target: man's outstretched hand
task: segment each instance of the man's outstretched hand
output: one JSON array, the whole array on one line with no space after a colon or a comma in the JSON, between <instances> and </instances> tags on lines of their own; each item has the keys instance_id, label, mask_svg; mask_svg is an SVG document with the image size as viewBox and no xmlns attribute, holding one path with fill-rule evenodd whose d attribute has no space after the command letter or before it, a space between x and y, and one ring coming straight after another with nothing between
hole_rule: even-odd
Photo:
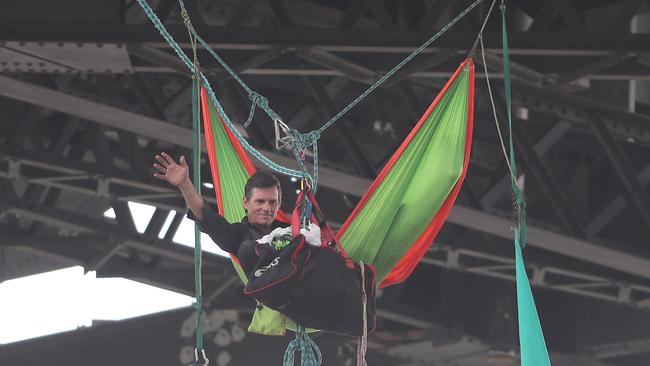
<instances>
[{"instance_id":1,"label":"man's outstretched hand","mask_svg":"<svg viewBox=\"0 0 650 366\"><path fill-rule=\"evenodd\" d=\"M180 164L176 163L174 159L163 151L160 155L156 155L155 158L157 162L153 164L154 168L159 172L154 174L154 177L164 180L177 187L190 182L188 165L183 155L180 158Z\"/></svg>"}]
</instances>

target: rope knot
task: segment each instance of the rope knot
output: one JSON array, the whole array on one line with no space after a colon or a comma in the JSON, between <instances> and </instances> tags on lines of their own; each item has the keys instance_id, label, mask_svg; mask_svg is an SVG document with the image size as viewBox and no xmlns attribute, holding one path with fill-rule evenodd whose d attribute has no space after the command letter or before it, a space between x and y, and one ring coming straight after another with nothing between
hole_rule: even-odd
<instances>
[{"instance_id":1,"label":"rope knot","mask_svg":"<svg viewBox=\"0 0 650 366\"><path fill-rule=\"evenodd\" d=\"M312 138L313 143L316 143L317 141L320 137L320 132L316 130L309 132L310 138L311 140Z\"/></svg>"},{"instance_id":2,"label":"rope knot","mask_svg":"<svg viewBox=\"0 0 650 366\"><path fill-rule=\"evenodd\" d=\"M253 102L251 103L256 104L259 106L263 108L268 106L268 99L256 92L252 91L249 94L249 99Z\"/></svg>"},{"instance_id":3,"label":"rope knot","mask_svg":"<svg viewBox=\"0 0 650 366\"><path fill-rule=\"evenodd\" d=\"M181 14L183 19L183 23L188 27L191 25L190 20L189 14L188 14L187 10L183 8L181 11Z\"/></svg>"},{"instance_id":4,"label":"rope knot","mask_svg":"<svg viewBox=\"0 0 650 366\"><path fill-rule=\"evenodd\" d=\"M320 137L320 133L317 131L312 131L308 133L303 134L294 129L290 129L288 133L292 140L292 144L295 149L299 151L302 151L313 145L317 143L317 141Z\"/></svg>"}]
</instances>

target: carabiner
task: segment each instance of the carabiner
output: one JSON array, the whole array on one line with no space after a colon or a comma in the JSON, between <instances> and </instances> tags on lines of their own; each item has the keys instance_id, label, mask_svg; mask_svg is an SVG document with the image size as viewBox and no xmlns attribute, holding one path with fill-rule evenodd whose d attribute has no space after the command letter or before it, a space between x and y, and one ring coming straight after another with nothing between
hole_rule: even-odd
<instances>
[{"instance_id":1,"label":"carabiner","mask_svg":"<svg viewBox=\"0 0 650 366\"><path fill-rule=\"evenodd\" d=\"M204 363L202 364L200 363L199 358L199 353L198 349L195 348L194 353L195 351L195 365L208 366L209 366L209 360L206 355L205 350L206 349L201 349L201 353L204 360Z\"/></svg>"}]
</instances>

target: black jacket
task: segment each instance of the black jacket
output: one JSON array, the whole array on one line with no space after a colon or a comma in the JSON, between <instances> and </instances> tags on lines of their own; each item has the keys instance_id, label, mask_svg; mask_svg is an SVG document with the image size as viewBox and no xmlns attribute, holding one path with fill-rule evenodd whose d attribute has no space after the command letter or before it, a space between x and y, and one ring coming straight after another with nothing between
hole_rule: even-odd
<instances>
[{"instance_id":1,"label":"black jacket","mask_svg":"<svg viewBox=\"0 0 650 366\"><path fill-rule=\"evenodd\" d=\"M237 256L243 269L247 275L256 263L260 253L249 253L254 247L253 242L258 239L262 238L264 235L259 228L249 222L247 217L242 218L241 222L237 223L229 223L226 219L211 208L205 201L202 211L203 219L199 221L189 209L187 217L199 224L199 229L203 232L209 235L212 240L223 250ZM272 224L272 228L283 227L290 225L274 219Z\"/></svg>"},{"instance_id":2,"label":"black jacket","mask_svg":"<svg viewBox=\"0 0 650 366\"><path fill-rule=\"evenodd\" d=\"M252 276L252 272L257 268L267 267L276 258L283 254L291 256L296 240L304 240L304 238L294 238L289 246L279 253L270 245L256 245L255 241L263 236L262 232L245 217L240 223L230 223L205 204L202 212L203 218L199 223L200 229L211 237L214 242L224 250L236 255L249 280L246 290L263 277L265 282L259 282L266 298L256 296L258 289L247 295L279 311L303 326L345 334L359 336L363 334L363 313L364 305L361 291L364 287L368 299L365 304L368 332L373 331L375 323L375 279L376 273L373 266L367 266L363 282L360 275L360 266L356 263L353 268L348 268L344 259L331 248L318 248L305 244L301 252L306 260L300 263L300 276L291 276L292 280L280 280L276 277L271 277L273 270L268 270L266 276ZM275 220L272 225L273 228L289 225ZM190 210L188 217L196 221ZM280 260L283 263L293 263L293 256L291 261Z\"/></svg>"}]
</instances>

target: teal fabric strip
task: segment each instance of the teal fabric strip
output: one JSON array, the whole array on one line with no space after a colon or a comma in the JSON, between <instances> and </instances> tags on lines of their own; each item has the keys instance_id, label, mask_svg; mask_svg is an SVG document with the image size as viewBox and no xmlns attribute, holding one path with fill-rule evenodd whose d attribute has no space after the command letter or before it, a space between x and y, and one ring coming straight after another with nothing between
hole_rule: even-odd
<instances>
[{"instance_id":1,"label":"teal fabric strip","mask_svg":"<svg viewBox=\"0 0 650 366\"><path fill-rule=\"evenodd\" d=\"M526 242L526 229L525 220L526 216L525 209L525 202L516 181L516 163L513 140L512 133L512 112L511 89L510 74L509 51L507 37L506 20L505 22L506 10L503 1L500 7L502 14L503 69L507 117L508 118L509 140L509 158L512 171L515 176L511 176L511 183L514 196L516 216L517 220L516 225L515 235L519 240L521 246L525 248Z\"/></svg>"},{"instance_id":2,"label":"teal fabric strip","mask_svg":"<svg viewBox=\"0 0 650 366\"><path fill-rule=\"evenodd\" d=\"M502 0L500 8L502 14L503 70L509 134L510 165L515 176L511 176L511 181L514 197L516 220L514 231L515 235L514 245L515 249L517 296L521 363L522 366L550 366L550 361L537 311L523 259L522 250L526 243L525 216L525 203L523 196L516 183L516 169L515 156L512 135L512 112L509 55L506 21L506 10Z\"/></svg>"},{"instance_id":3,"label":"teal fabric strip","mask_svg":"<svg viewBox=\"0 0 650 366\"><path fill-rule=\"evenodd\" d=\"M546 345L528 278L525 267L522 253L522 249L515 240L516 274L519 332L521 366L551 366Z\"/></svg>"}]
</instances>

